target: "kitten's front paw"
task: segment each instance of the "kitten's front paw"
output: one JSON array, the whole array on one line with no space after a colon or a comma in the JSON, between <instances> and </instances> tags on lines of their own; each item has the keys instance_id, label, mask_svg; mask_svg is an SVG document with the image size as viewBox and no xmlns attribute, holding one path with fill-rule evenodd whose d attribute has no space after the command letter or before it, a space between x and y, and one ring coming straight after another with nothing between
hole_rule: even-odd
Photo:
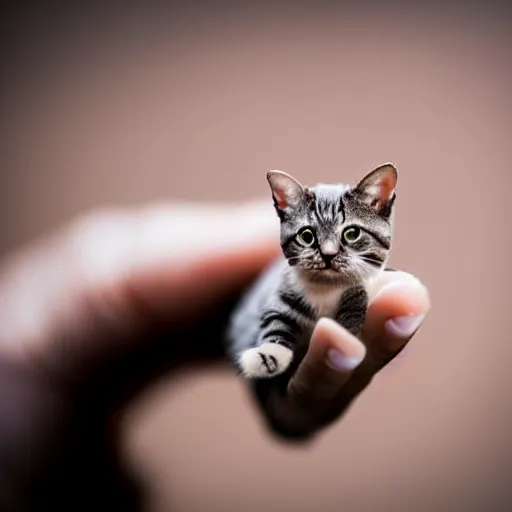
<instances>
[{"instance_id":1,"label":"kitten's front paw","mask_svg":"<svg viewBox=\"0 0 512 512\"><path fill-rule=\"evenodd\" d=\"M241 368L243 376L247 378L267 378L276 376L282 373L287 369L291 362L293 357L293 352L288 348L277 343L263 343L262 345L247 350L243 352L239 360L239 364Z\"/></svg>"}]
</instances>

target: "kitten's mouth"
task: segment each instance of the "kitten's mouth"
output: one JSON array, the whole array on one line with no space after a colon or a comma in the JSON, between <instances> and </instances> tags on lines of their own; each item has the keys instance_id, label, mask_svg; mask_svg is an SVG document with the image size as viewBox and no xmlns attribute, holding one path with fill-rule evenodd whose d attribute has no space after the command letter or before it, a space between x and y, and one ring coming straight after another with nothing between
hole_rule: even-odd
<instances>
[{"instance_id":1,"label":"kitten's mouth","mask_svg":"<svg viewBox=\"0 0 512 512\"><path fill-rule=\"evenodd\" d=\"M332 285L338 284L345 279L345 275L341 269L325 268L323 269L316 269L312 271L307 272L304 276L307 280L317 284Z\"/></svg>"},{"instance_id":2,"label":"kitten's mouth","mask_svg":"<svg viewBox=\"0 0 512 512\"><path fill-rule=\"evenodd\" d=\"M337 274L345 272L347 270L349 261L345 260L339 260L330 263L323 268L319 269L320 272L324 273L328 273Z\"/></svg>"}]
</instances>

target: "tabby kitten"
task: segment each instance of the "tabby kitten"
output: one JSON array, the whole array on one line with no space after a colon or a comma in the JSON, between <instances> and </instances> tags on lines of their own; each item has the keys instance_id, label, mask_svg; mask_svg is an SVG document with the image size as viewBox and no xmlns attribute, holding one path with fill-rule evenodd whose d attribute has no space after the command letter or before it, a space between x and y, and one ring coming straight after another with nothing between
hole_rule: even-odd
<instances>
[{"instance_id":1,"label":"tabby kitten","mask_svg":"<svg viewBox=\"0 0 512 512\"><path fill-rule=\"evenodd\" d=\"M384 267L389 255L392 234L390 218L395 197L397 170L392 164L384 164L369 173L356 186L325 184L308 187L302 185L293 177L281 171L271 171L266 175L272 191L275 208L281 223L281 245L284 256L266 270L243 298L233 315L228 331L228 353L244 377L260 379L274 377L297 365L305 354L313 328L320 317L333 318L355 336L359 334L363 324L368 303L368 286Z\"/></svg>"}]
</instances>

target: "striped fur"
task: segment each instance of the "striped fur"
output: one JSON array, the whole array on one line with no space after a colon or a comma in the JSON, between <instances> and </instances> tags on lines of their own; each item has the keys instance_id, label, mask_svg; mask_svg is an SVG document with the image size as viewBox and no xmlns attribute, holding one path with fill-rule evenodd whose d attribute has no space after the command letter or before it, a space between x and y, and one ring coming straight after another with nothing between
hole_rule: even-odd
<instances>
[{"instance_id":1,"label":"striped fur","mask_svg":"<svg viewBox=\"0 0 512 512\"><path fill-rule=\"evenodd\" d=\"M389 163L367 174L356 186L319 184L314 187L304 187L292 177L278 171L269 173L268 178L272 190L275 206L281 222L281 245L284 256L265 271L241 301L234 314L228 330L228 351L241 374L248 378L267 378L279 375L288 369L298 353L304 354L314 327L319 318L326 316L336 320L353 334L358 335L363 324L368 301L367 286L385 266L391 246L391 226L390 217L395 197L396 169Z\"/></svg>"}]
</instances>

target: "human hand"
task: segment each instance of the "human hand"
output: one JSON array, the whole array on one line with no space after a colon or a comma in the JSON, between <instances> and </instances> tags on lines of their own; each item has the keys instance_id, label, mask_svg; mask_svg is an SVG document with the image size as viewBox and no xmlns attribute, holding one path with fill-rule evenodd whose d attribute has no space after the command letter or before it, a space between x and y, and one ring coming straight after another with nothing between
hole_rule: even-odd
<instances>
[{"instance_id":1,"label":"human hand","mask_svg":"<svg viewBox=\"0 0 512 512\"><path fill-rule=\"evenodd\" d=\"M136 508L136 501L119 475L119 461L115 458L116 438L112 420L127 401L155 376L185 362L195 363L223 356L222 330L238 294L278 252L278 221L266 202L233 206L184 205L164 206L134 211L114 211L84 216L63 230L6 259L0 269L0 481L10 485L0 489L0 503L30 500L41 510L46 503L54 509L88 510L99 502L120 509ZM311 434L337 417L406 340L389 335L383 327L385 318L428 310L428 300L422 286L409 290L389 290L377 298L369 311L365 340L369 345L367 360L354 372L335 372L326 366L323 358L328 348L337 348L343 353L361 356L365 348L340 328L325 320L318 325L309 354L290 383L285 401L266 401L264 411L277 432L294 434L300 424L301 435ZM403 273L388 273L385 279L407 280Z\"/></svg>"},{"instance_id":2,"label":"human hand","mask_svg":"<svg viewBox=\"0 0 512 512\"><path fill-rule=\"evenodd\" d=\"M278 252L278 227L267 202L228 206L199 204L165 205L135 210L114 210L89 214L5 259L0 266L0 510L88 510L96 508L119 510L138 510L138 494L118 453L120 411L133 395L160 374L179 365L217 360L223 353L222 335L230 310L240 292Z\"/></svg>"},{"instance_id":3,"label":"human hand","mask_svg":"<svg viewBox=\"0 0 512 512\"><path fill-rule=\"evenodd\" d=\"M378 372L395 358L403 349L419 328L430 307L430 302L426 288L413 275L400 271L385 271L375 280L370 291L370 302L362 335L360 340L334 321L327 318L319 320L313 332L307 353L292 377L277 378L277 382L265 379L256 382L254 388L257 401L269 426L277 433L289 439L307 440L342 415Z\"/></svg>"}]
</instances>

